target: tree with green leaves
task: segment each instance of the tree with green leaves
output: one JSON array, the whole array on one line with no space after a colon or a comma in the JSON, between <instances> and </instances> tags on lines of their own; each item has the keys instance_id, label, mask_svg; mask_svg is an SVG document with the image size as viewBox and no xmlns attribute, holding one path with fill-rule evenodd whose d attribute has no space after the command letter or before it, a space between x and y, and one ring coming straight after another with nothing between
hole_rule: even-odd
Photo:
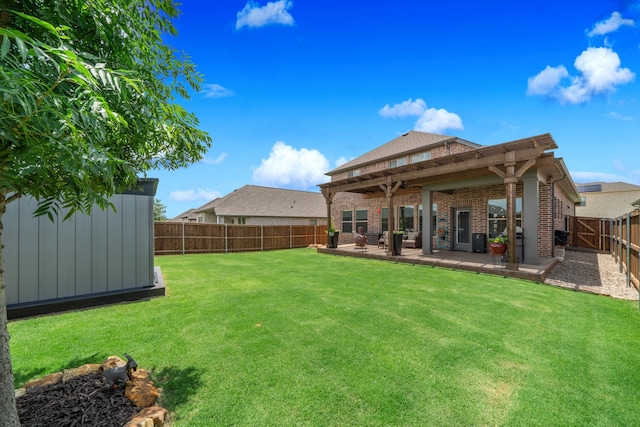
<instances>
[{"instance_id":1,"label":"tree with green leaves","mask_svg":"<svg viewBox=\"0 0 640 427\"><path fill-rule=\"evenodd\" d=\"M154 198L154 221L165 221L167 220L166 211L166 206L162 203L160 199L156 198L155 200Z\"/></svg>"},{"instance_id":2,"label":"tree with green leaves","mask_svg":"<svg viewBox=\"0 0 640 427\"><path fill-rule=\"evenodd\" d=\"M0 0L0 238L2 230L2 217L8 204L23 196L32 196L38 201L36 215L56 215L61 212L67 218L75 212L90 213L93 207L108 208L110 196L132 186L138 177L155 168L175 169L200 160L210 145L210 136L198 128L198 119L178 104L179 99L188 99L189 90L199 90L203 79L188 56L165 43L164 38L177 35L172 21L180 14L174 0ZM10 357L2 251L0 247L0 426L18 426L19 420L15 406L14 381Z\"/></svg>"}]
</instances>

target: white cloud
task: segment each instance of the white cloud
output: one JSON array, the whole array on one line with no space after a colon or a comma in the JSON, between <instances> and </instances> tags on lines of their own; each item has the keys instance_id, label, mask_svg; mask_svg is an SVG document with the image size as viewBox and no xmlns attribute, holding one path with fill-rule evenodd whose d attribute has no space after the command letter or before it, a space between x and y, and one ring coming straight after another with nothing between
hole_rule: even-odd
<instances>
[{"instance_id":1,"label":"white cloud","mask_svg":"<svg viewBox=\"0 0 640 427\"><path fill-rule=\"evenodd\" d=\"M560 83L562 79L569 76L568 72L564 66L554 67L548 66L537 75L528 79L528 89L527 93L530 95L546 95L553 92Z\"/></svg>"},{"instance_id":2,"label":"white cloud","mask_svg":"<svg viewBox=\"0 0 640 427\"><path fill-rule=\"evenodd\" d=\"M273 146L267 159L262 159L260 166L255 169L253 173L253 181L258 184L270 186L281 186L298 189L309 189L327 181L328 177L324 173L329 170L329 163L326 157L317 150L302 148L299 150L278 140Z\"/></svg>"},{"instance_id":3,"label":"white cloud","mask_svg":"<svg viewBox=\"0 0 640 427\"><path fill-rule=\"evenodd\" d=\"M196 190L192 189L187 190L177 190L170 193L169 199L176 202L209 201L222 196L221 192L216 191L201 189Z\"/></svg>"},{"instance_id":4,"label":"white cloud","mask_svg":"<svg viewBox=\"0 0 640 427\"><path fill-rule=\"evenodd\" d=\"M426 104L423 100L419 98L414 101L413 102L411 98L399 104L396 104L392 107L388 104L379 110L379 114L383 117L392 118L390 117L395 117L418 116L424 113L426 109Z\"/></svg>"},{"instance_id":5,"label":"white cloud","mask_svg":"<svg viewBox=\"0 0 640 427\"><path fill-rule=\"evenodd\" d=\"M625 181L625 178L621 176L613 174L599 172L579 171L574 172L569 172L573 180L578 183L595 182L610 182Z\"/></svg>"},{"instance_id":6,"label":"white cloud","mask_svg":"<svg viewBox=\"0 0 640 427\"><path fill-rule=\"evenodd\" d=\"M205 84L203 90L205 98L217 98L234 96L235 95L233 91L222 86L217 84Z\"/></svg>"},{"instance_id":7,"label":"white cloud","mask_svg":"<svg viewBox=\"0 0 640 427\"><path fill-rule=\"evenodd\" d=\"M580 72L580 76L570 77L564 66L554 67L548 66L537 75L528 79L528 85L527 94L543 96L555 99L562 103L578 104L588 102L593 96L615 91L617 85L629 83L635 78L635 74L629 69L620 67L621 63L619 56L611 48L597 48L591 47L579 54L574 63L575 68ZM562 86L562 79L570 78L570 85Z\"/></svg>"},{"instance_id":8,"label":"white cloud","mask_svg":"<svg viewBox=\"0 0 640 427\"><path fill-rule=\"evenodd\" d=\"M241 11L237 13L236 29L240 29L245 26L252 28L258 28L270 24L293 25L294 21L293 17L287 10L293 6L293 2L289 0L278 0L280 1L270 2L266 5L261 7L250 0Z\"/></svg>"},{"instance_id":9,"label":"white cloud","mask_svg":"<svg viewBox=\"0 0 640 427\"><path fill-rule=\"evenodd\" d=\"M426 102L418 97L414 102L411 98L401 103L391 106L388 104L378 111L381 116L389 118L400 117L417 116L418 118L413 128L418 131L434 133L441 133L448 129L464 129L461 118L457 114L449 112L444 109L427 108Z\"/></svg>"},{"instance_id":10,"label":"white cloud","mask_svg":"<svg viewBox=\"0 0 640 427\"><path fill-rule=\"evenodd\" d=\"M611 16L607 19L599 22L595 24L593 29L587 34L590 38L597 35L604 35L613 32L617 31L621 26L634 26L634 21L631 19L623 19L621 14L618 12L613 12Z\"/></svg>"},{"instance_id":11,"label":"white cloud","mask_svg":"<svg viewBox=\"0 0 640 427\"><path fill-rule=\"evenodd\" d=\"M203 163L213 165L221 164L228 156L228 154L226 153L222 153L215 159L204 158L200 161Z\"/></svg>"},{"instance_id":12,"label":"white cloud","mask_svg":"<svg viewBox=\"0 0 640 427\"><path fill-rule=\"evenodd\" d=\"M626 168L624 163L622 160L616 159L617 160L613 160L612 164L613 168L620 171L624 171Z\"/></svg>"},{"instance_id":13,"label":"white cloud","mask_svg":"<svg viewBox=\"0 0 640 427\"><path fill-rule=\"evenodd\" d=\"M336 168L345 164L354 159L353 158L349 159L343 156L342 155L341 157L334 161L335 165Z\"/></svg>"},{"instance_id":14,"label":"white cloud","mask_svg":"<svg viewBox=\"0 0 640 427\"><path fill-rule=\"evenodd\" d=\"M617 120L628 121L632 121L633 119L633 117L625 116L613 111L606 116Z\"/></svg>"},{"instance_id":15,"label":"white cloud","mask_svg":"<svg viewBox=\"0 0 640 427\"><path fill-rule=\"evenodd\" d=\"M443 109L429 108L418 119L415 126L415 130L432 133L441 133L448 129L463 129L462 120L457 114L449 112Z\"/></svg>"}]
</instances>

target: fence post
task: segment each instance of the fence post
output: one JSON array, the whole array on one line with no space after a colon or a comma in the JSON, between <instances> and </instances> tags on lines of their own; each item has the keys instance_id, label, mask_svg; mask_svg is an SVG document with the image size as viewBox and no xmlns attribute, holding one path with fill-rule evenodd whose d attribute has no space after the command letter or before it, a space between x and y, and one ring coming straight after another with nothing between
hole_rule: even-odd
<instances>
[{"instance_id":1,"label":"fence post","mask_svg":"<svg viewBox=\"0 0 640 427\"><path fill-rule=\"evenodd\" d=\"M631 246L630 238L631 226L631 213L629 212L626 216L626 259L627 281L627 286L631 286L631 270L630 266Z\"/></svg>"},{"instance_id":2,"label":"fence post","mask_svg":"<svg viewBox=\"0 0 640 427\"><path fill-rule=\"evenodd\" d=\"M260 247L261 251L264 251L264 225L261 225L261 238Z\"/></svg>"},{"instance_id":3,"label":"fence post","mask_svg":"<svg viewBox=\"0 0 640 427\"><path fill-rule=\"evenodd\" d=\"M614 219L609 219L609 248L610 252L615 259L615 256L613 248L614 241L613 240Z\"/></svg>"},{"instance_id":4,"label":"fence post","mask_svg":"<svg viewBox=\"0 0 640 427\"><path fill-rule=\"evenodd\" d=\"M622 261L622 220L623 216L619 216L621 217L618 217L618 252L619 272L623 274Z\"/></svg>"},{"instance_id":5,"label":"fence post","mask_svg":"<svg viewBox=\"0 0 640 427\"><path fill-rule=\"evenodd\" d=\"M224 225L225 235L225 253L228 253L228 224L225 223Z\"/></svg>"},{"instance_id":6,"label":"fence post","mask_svg":"<svg viewBox=\"0 0 640 427\"><path fill-rule=\"evenodd\" d=\"M314 224L314 247L318 246L317 245L317 224Z\"/></svg>"},{"instance_id":7,"label":"fence post","mask_svg":"<svg viewBox=\"0 0 640 427\"><path fill-rule=\"evenodd\" d=\"M292 224L290 224L290 249L294 248L293 247L293 237Z\"/></svg>"},{"instance_id":8,"label":"fence post","mask_svg":"<svg viewBox=\"0 0 640 427\"><path fill-rule=\"evenodd\" d=\"M185 253L185 228L184 219L182 219L182 255L186 254Z\"/></svg>"}]
</instances>

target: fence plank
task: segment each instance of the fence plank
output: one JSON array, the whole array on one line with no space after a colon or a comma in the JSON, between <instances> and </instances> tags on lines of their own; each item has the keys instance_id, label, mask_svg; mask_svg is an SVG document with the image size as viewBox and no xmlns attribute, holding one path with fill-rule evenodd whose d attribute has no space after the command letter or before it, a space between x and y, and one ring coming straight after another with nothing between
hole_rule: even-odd
<instances>
[{"instance_id":1,"label":"fence plank","mask_svg":"<svg viewBox=\"0 0 640 427\"><path fill-rule=\"evenodd\" d=\"M154 226L155 255L206 253L218 253L273 250L307 247L316 244L321 245L326 244L327 229L326 225L315 226L311 225L245 225L157 222Z\"/></svg>"}]
</instances>

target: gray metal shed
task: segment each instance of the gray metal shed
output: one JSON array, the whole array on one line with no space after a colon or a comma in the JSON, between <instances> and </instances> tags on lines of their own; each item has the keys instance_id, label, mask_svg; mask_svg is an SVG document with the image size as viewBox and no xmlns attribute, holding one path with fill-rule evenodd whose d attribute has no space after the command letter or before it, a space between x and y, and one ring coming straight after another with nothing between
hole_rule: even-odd
<instances>
[{"instance_id":1,"label":"gray metal shed","mask_svg":"<svg viewBox=\"0 0 640 427\"><path fill-rule=\"evenodd\" d=\"M24 197L8 205L4 218L4 229L2 240L4 244L7 308L9 319L37 314L136 299L165 294L160 274L154 268L153 204L158 179L141 179L135 189L113 196L110 200L116 208L115 212L111 209L104 211L96 207L90 216L83 214L76 214L66 221L62 221L64 214L52 221L47 217L33 217L37 202L32 198Z\"/></svg>"}]
</instances>

